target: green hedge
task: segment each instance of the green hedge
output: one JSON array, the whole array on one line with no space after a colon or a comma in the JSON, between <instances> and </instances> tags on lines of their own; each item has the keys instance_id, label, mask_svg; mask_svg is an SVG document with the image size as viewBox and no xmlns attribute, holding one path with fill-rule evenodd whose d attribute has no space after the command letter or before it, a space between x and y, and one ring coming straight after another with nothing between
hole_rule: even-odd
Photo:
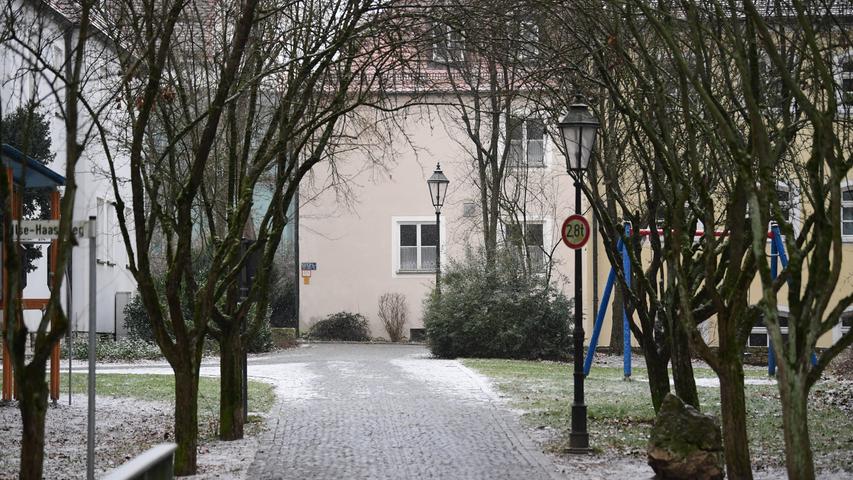
<instances>
[{"instance_id":1,"label":"green hedge","mask_svg":"<svg viewBox=\"0 0 853 480\"><path fill-rule=\"evenodd\" d=\"M125 338L116 341L111 339L107 340L102 339L98 339L96 350L96 357L98 361L111 362L149 360L154 360L163 358L161 351L157 345L137 339ZM74 359L83 360L88 359L88 339L81 337L73 340L72 345L72 354ZM67 354L67 347L63 346L62 351L63 356Z\"/></svg>"}]
</instances>

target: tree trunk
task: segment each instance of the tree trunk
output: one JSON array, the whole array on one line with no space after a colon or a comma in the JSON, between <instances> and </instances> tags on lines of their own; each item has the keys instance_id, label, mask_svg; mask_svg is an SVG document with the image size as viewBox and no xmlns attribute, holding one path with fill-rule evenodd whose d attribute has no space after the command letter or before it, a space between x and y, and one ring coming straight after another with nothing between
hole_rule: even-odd
<instances>
[{"instance_id":1,"label":"tree trunk","mask_svg":"<svg viewBox=\"0 0 853 480\"><path fill-rule=\"evenodd\" d=\"M789 478L794 479L809 480L815 478L813 454L810 442L808 423L808 391L806 378L808 370L789 366L780 369L780 378L778 383L781 397L785 447L786 465Z\"/></svg>"},{"instance_id":2,"label":"tree trunk","mask_svg":"<svg viewBox=\"0 0 853 480\"><path fill-rule=\"evenodd\" d=\"M197 410L198 406L198 369L186 366L175 369L175 391L176 395L175 408L175 438L177 445L174 468L176 476L183 476L195 474L197 467L197 448L198 426Z\"/></svg>"},{"instance_id":3,"label":"tree trunk","mask_svg":"<svg viewBox=\"0 0 853 480\"><path fill-rule=\"evenodd\" d=\"M235 440L243 438L244 432L243 391L243 347L239 327L235 326L222 333L220 348L220 405L219 418L220 422L219 435L221 440Z\"/></svg>"},{"instance_id":4,"label":"tree trunk","mask_svg":"<svg viewBox=\"0 0 853 480\"><path fill-rule=\"evenodd\" d=\"M686 403L692 405L699 411L700 405L693 371L689 344L689 340L684 327L679 320L675 319L671 323L668 334L670 345L671 356L674 384L676 395Z\"/></svg>"},{"instance_id":5,"label":"tree trunk","mask_svg":"<svg viewBox=\"0 0 853 480\"><path fill-rule=\"evenodd\" d=\"M724 446L724 453L728 477L732 479L745 480L752 480L751 464L746 426L746 415L743 366L739 354L729 358L721 358L719 372L722 420L722 431Z\"/></svg>"},{"instance_id":6,"label":"tree trunk","mask_svg":"<svg viewBox=\"0 0 853 480\"><path fill-rule=\"evenodd\" d=\"M658 412L664 398L670 391L669 376L667 366L667 358L659 354L652 340L645 340L649 336L644 334L643 350L646 363L649 382L649 387L655 412Z\"/></svg>"},{"instance_id":7,"label":"tree trunk","mask_svg":"<svg viewBox=\"0 0 853 480\"><path fill-rule=\"evenodd\" d=\"M23 428L20 464L20 480L41 480L43 470L45 422L48 398L48 389L45 377L45 364L40 365L31 365L26 368L24 375L18 376L19 390L20 394L19 403Z\"/></svg>"}]
</instances>

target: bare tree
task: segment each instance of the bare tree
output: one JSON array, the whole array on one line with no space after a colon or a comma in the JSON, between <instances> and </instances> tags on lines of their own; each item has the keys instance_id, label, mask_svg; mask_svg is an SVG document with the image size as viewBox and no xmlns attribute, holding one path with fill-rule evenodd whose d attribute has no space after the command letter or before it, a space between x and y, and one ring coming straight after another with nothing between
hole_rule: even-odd
<instances>
[{"instance_id":1,"label":"bare tree","mask_svg":"<svg viewBox=\"0 0 853 480\"><path fill-rule=\"evenodd\" d=\"M389 338L393 342L399 342L403 340L404 336L404 327L408 320L408 306L405 295L398 293L393 293L389 292L382 295L379 300L378 315L382 321Z\"/></svg>"},{"instance_id":2,"label":"bare tree","mask_svg":"<svg viewBox=\"0 0 853 480\"><path fill-rule=\"evenodd\" d=\"M77 188L77 165L93 134L88 117L81 107L82 103L99 104L91 95L83 95L85 90L98 88L99 73L106 65L103 44L93 41L97 31L92 24L92 2L80 1L72 12L57 12L43 2L8 2L3 5L0 45L9 67L17 65L12 78L3 78L3 98L31 108L47 107L62 119L64 135L65 192L56 204L61 210L51 214L61 222L52 260L54 272L64 271L75 239L71 228ZM4 266L8 274L3 288L4 310L3 335L13 367L23 427L19 476L23 479L41 479L43 470L45 421L49 391L46 379L46 364L68 327L68 319L60 302L63 275L54 275L50 280L50 297L36 329L31 332L23 320L23 311L21 273L26 269L21 252L20 237L13 236L12 219L18 208L15 203L19 194L5 168L1 168L0 176L0 207L4 219L3 232ZM26 351L27 339L32 335L34 339L31 356ZM25 148L22 154L38 153ZM26 184L19 187L26 192Z\"/></svg>"},{"instance_id":3,"label":"bare tree","mask_svg":"<svg viewBox=\"0 0 853 480\"><path fill-rule=\"evenodd\" d=\"M198 374L205 336L213 335L221 344L220 436L228 440L243 436L242 362L246 339L255 333L267 316L269 271L285 226L288 209L301 182L316 164L333 160L337 151L348 145L351 132L363 128L357 106L391 111L396 107L383 101L382 77L399 49L392 47L401 28L392 4L379 1L250 2L220 4L165 2L140 8L136 1L119 2L111 20L113 41L125 51L116 85L129 112L128 136L121 139L129 154L132 215L125 213L126 198L120 189L123 179L113 177L119 224L142 299L154 328L155 338L176 374L175 432L178 445L175 469L180 474L192 474L196 468ZM263 184L271 198L264 211L254 210L255 192ZM249 263L260 264L250 287L237 283ZM244 234L251 223L256 237L249 245ZM157 287L162 264L165 288Z\"/></svg>"},{"instance_id":4,"label":"bare tree","mask_svg":"<svg viewBox=\"0 0 853 480\"><path fill-rule=\"evenodd\" d=\"M847 44L846 26L829 6L796 2L690 2L590 2L579 9L581 22L561 23L574 39L583 37L589 63L573 63L574 70L603 89L632 140L629 148L637 167L618 178L641 178L640 189L628 197L645 198L647 225L658 225L658 212L661 208L663 239L660 259L665 265L663 296L657 293L652 278L635 277L653 306L674 305L673 316L689 338L693 349L720 376L726 468L732 478L752 478L745 418L742 355L748 334L758 320L766 323L779 359L788 473L793 478L815 477L809 444L806 401L809 389L832 358L853 341L848 333L824 354L813 368L808 363L818 338L838 323L841 312L853 302L849 295L832 302L841 270L840 185L850 169L848 120L839 114L840 91L834 71L838 48ZM772 279L767 252L767 230L770 219L780 223L791 261L778 279ZM790 215L790 203L776 194L778 181L795 181L807 205L801 221ZM786 283L789 309L788 342L784 341L778 317L777 295ZM714 350L697 326L713 314L718 346ZM759 279L764 291L758 304L750 302L747 291ZM638 309L644 304L633 294L630 302ZM639 265L640 255L632 250L632 265ZM704 234L694 239L696 225L704 227Z\"/></svg>"}]
</instances>

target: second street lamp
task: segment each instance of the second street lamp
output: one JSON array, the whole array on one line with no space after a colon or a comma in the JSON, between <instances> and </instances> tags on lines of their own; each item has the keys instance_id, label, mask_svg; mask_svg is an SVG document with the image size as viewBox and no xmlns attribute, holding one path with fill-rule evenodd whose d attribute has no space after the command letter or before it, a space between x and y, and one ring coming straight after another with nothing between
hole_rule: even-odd
<instances>
[{"instance_id":1,"label":"second street lamp","mask_svg":"<svg viewBox=\"0 0 853 480\"><path fill-rule=\"evenodd\" d=\"M560 134L566 154L567 172L574 177L575 197L575 214L581 215L581 197L583 174L588 166L599 123L589 110L588 106L579 94L564 118L559 124ZM571 426L569 451L575 453L589 453L589 435L587 429L587 409L584 398L583 347L584 334L582 308L583 291L582 286L582 249L578 248L575 251L575 285L573 345L574 381L574 396L571 408Z\"/></svg>"},{"instance_id":2,"label":"second street lamp","mask_svg":"<svg viewBox=\"0 0 853 480\"><path fill-rule=\"evenodd\" d=\"M440 296L440 276L441 272L440 267L440 212L445 200L449 181L442 171L438 162L436 168L432 176L427 181L430 193L432 203L435 209L436 219L436 258L435 262L436 270L436 292Z\"/></svg>"}]
</instances>

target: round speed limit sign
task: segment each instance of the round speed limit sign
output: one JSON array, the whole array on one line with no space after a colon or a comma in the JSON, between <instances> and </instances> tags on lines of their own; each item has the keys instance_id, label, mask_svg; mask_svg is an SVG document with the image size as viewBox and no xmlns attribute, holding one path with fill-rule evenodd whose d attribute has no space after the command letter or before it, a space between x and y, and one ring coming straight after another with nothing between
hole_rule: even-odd
<instances>
[{"instance_id":1,"label":"round speed limit sign","mask_svg":"<svg viewBox=\"0 0 853 480\"><path fill-rule=\"evenodd\" d=\"M561 229L562 239L567 246L572 249L578 249L583 247L589 240L591 229L588 221L581 215L576 214L570 216L564 221Z\"/></svg>"}]
</instances>

